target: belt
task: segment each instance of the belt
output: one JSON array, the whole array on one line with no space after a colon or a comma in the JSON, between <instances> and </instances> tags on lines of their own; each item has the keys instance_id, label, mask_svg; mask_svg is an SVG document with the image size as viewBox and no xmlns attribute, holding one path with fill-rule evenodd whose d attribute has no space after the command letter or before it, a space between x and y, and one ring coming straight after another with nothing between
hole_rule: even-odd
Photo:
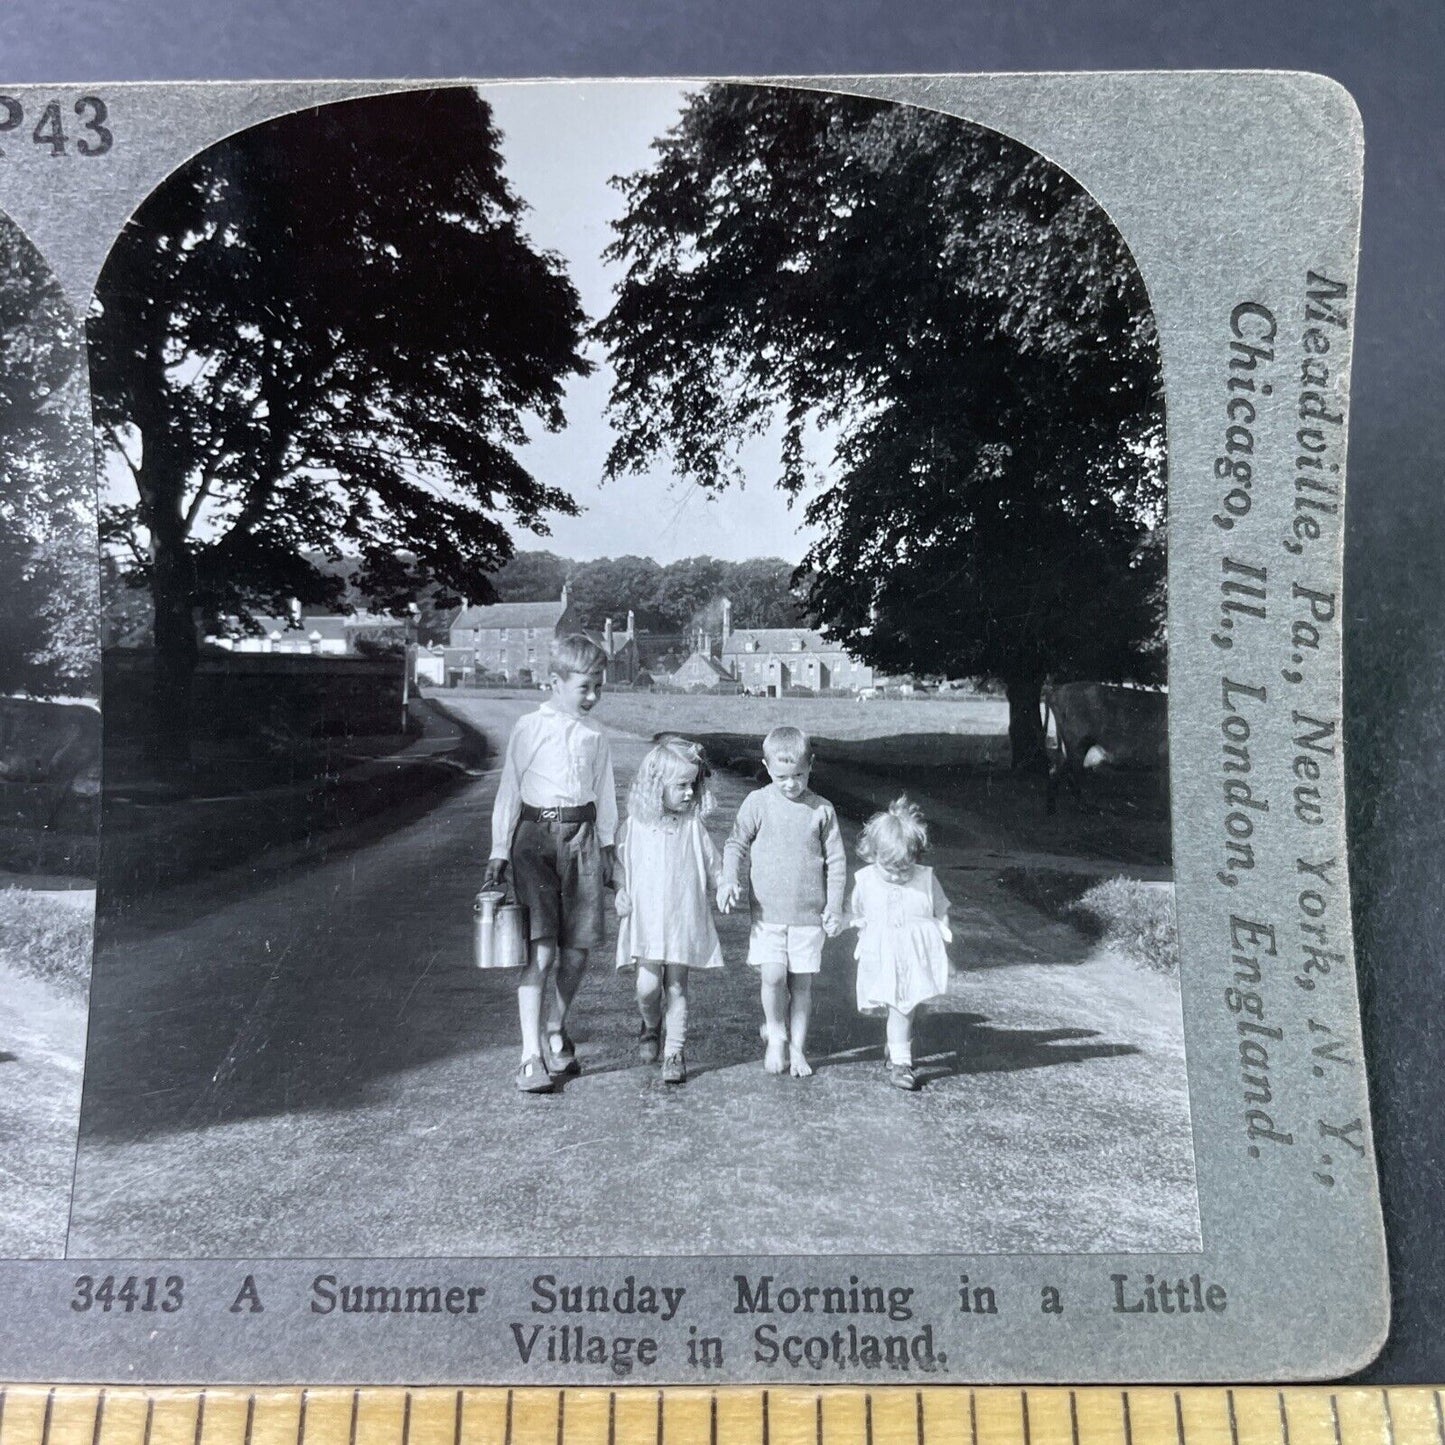
<instances>
[{"instance_id":1,"label":"belt","mask_svg":"<svg viewBox=\"0 0 1445 1445\"><path fill-rule=\"evenodd\" d=\"M592 801L582 805L539 807L524 803L521 807L521 817L527 821L565 823L595 822L596 817L596 805Z\"/></svg>"}]
</instances>

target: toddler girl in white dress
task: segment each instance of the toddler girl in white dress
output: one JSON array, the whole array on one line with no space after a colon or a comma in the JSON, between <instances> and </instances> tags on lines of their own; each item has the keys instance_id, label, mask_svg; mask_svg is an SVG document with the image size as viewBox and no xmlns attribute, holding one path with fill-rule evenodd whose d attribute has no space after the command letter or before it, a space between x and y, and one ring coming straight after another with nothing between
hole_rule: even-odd
<instances>
[{"instance_id":1,"label":"toddler girl in white dress","mask_svg":"<svg viewBox=\"0 0 1445 1445\"><path fill-rule=\"evenodd\" d=\"M703 748L683 737L663 736L646 755L629 790L627 818L618 835L617 858L620 874L616 905L620 920L617 948L617 968L637 968L637 1001L643 1019L637 1053L644 1062L655 1062L661 1052L663 1082L678 1085L686 1080L684 1049L688 1010L687 989L689 970L722 968L723 960L711 909L720 876L720 856L702 821L713 806Z\"/></svg>"},{"instance_id":2,"label":"toddler girl in white dress","mask_svg":"<svg viewBox=\"0 0 1445 1445\"><path fill-rule=\"evenodd\" d=\"M948 926L949 903L931 869L920 862L927 846L927 830L920 810L904 796L867 822L856 851L868 865L855 875L850 904L851 924L858 929L856 997L860 1014L886 1013L887 1064L890 1084L909 1091L919 1088L912 1061L913 1014L918 1005L947 994L949 965L945 944L953 938Z\"/></svg>"}]
</instances>

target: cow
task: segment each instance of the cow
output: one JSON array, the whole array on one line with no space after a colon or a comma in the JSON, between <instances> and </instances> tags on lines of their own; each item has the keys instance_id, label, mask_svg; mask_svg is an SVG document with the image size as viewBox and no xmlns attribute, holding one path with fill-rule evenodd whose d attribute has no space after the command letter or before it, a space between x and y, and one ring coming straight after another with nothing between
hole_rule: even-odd
<instances>
[{"instance_id":1,"label":"cow","mask_svg":"<svg viewBox=\"0 0 1445 1445\"><path fill-rule=\"evenodd\" d=\"M54 829L62 809L73 795L95 797L100 789L101 715L97 707L84 703L61 703L0 696L0 783L35 790L44 801L44 829Z\"/></svg>"},{"instance_id":2,"label":"cow","mask_svg":"<svg viewBox=\"0 0 1445 1445\"><path fill-rule=\"evenodd\" d=\"M1049 814L1056 812L1059 781L1066 782L1078 802L1083 800L1082 781L1087 771L1106 766L1141 771L1168 770L1167 691L1095 682L1075 682L1046 687L1043 697L1043 719L1046 736L1052 730L1054 750L1047 776L1046 808Z\"/></svg>"}]
</instances>

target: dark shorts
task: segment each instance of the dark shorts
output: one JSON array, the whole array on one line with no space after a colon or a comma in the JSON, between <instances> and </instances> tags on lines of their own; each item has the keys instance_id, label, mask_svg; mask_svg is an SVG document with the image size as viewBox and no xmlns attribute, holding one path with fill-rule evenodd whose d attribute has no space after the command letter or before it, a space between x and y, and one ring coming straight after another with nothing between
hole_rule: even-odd
<instances>
[{"instance_id":1,"label":"dark shorts","mask_svg":"<svg viewBox=\"0 0 1445 1445\"><path fill-rule=\"evenodd\" d=\"M593 822L536 821L523 818L518 824L511 841L511 870L517 901L529 910L529 936L532 941L555 940L564 948L593 949L601 943L604 896L600 850Z\"/></svg>"}]
</instances>

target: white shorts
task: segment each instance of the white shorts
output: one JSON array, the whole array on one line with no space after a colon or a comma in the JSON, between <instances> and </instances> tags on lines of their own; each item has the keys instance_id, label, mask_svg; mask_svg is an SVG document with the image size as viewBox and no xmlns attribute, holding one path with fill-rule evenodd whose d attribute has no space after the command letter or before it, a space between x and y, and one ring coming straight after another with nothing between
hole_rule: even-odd
<instances>
[{"instance_id":1,"label":"white shorts","mask_svg":"<svg viewBox=\"0 0 1445 1445\"><path fill-rule=\"evenodd\" d=\"M822 955L826 935L821 925L796 925L774 924L760 921L752 923L749 942L748 965L759 970L764 964L785 962L789 974L818 974L821 970Z\"/></svg>"}]
</instances>

